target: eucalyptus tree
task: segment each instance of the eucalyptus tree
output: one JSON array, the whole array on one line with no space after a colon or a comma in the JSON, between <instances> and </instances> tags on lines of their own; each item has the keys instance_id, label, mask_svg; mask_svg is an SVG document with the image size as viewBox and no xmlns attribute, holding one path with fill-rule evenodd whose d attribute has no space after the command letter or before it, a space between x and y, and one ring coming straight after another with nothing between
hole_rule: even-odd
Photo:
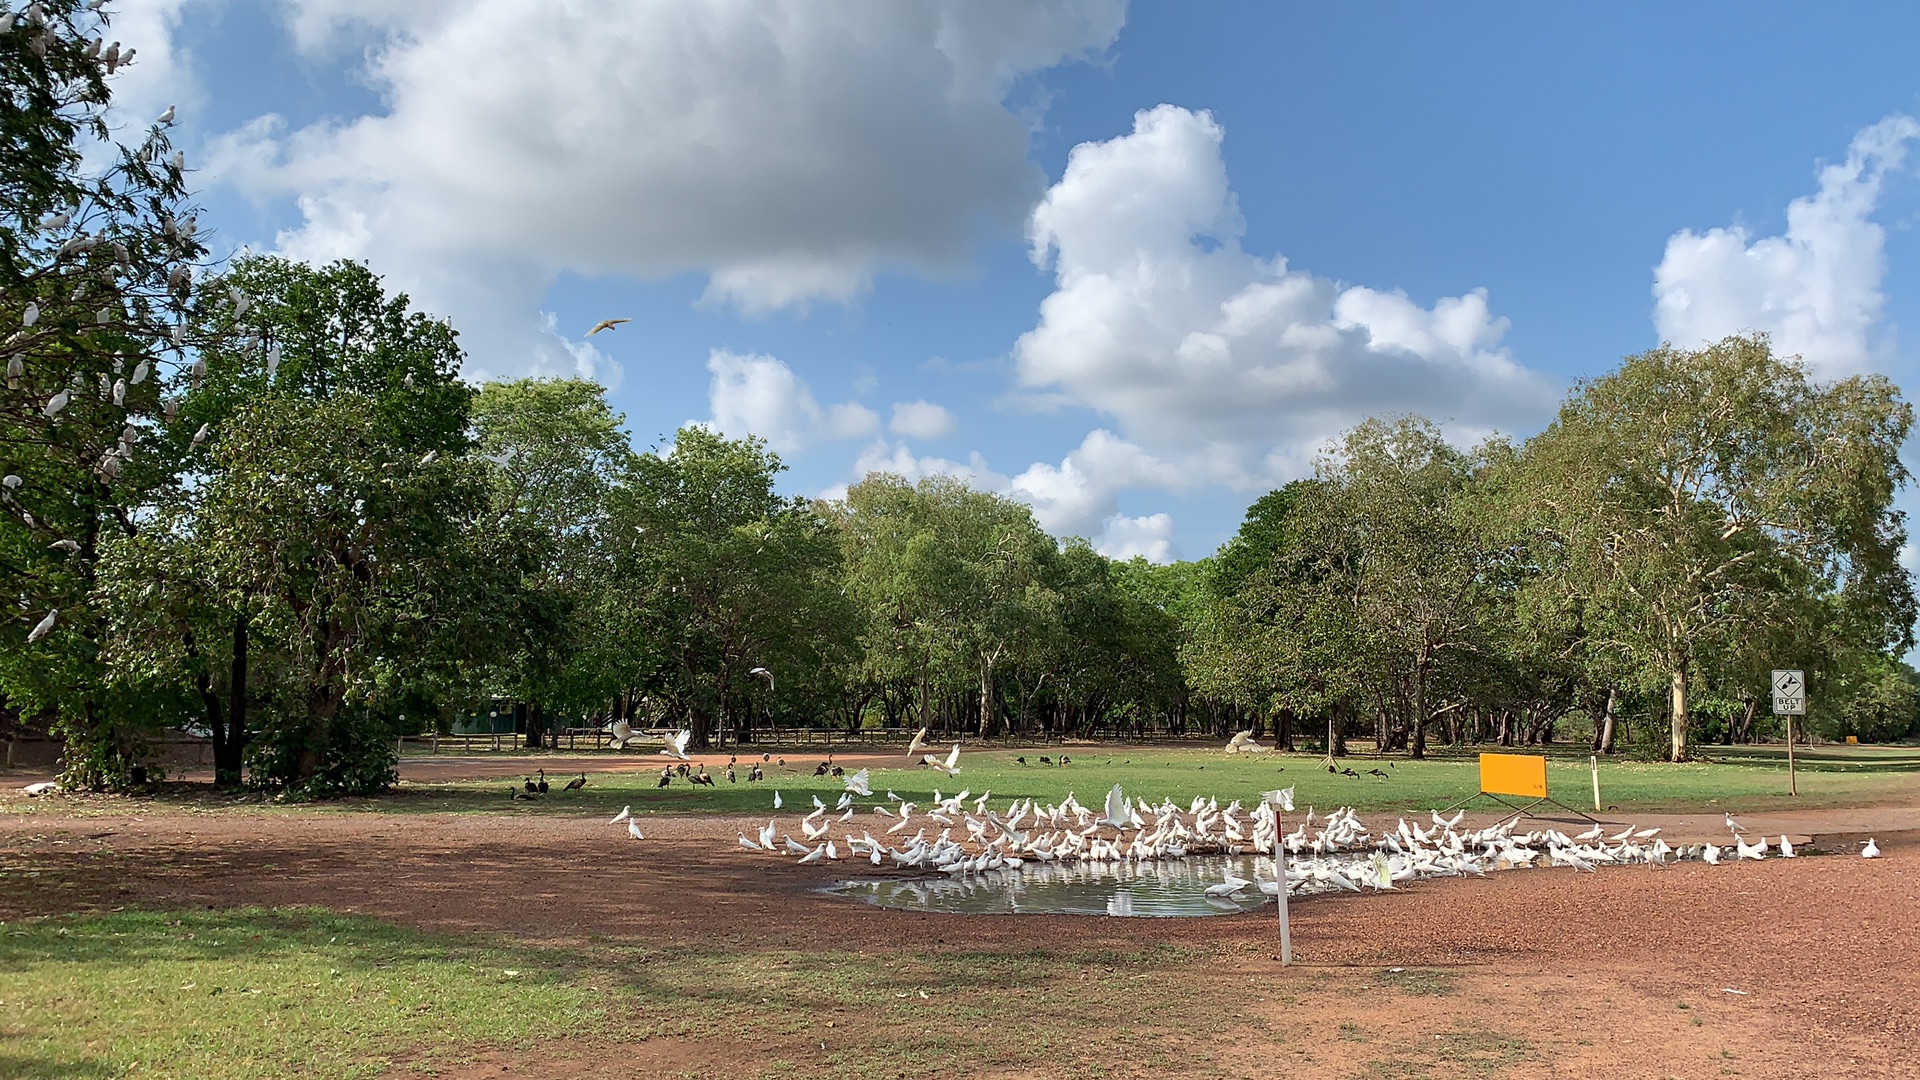
<instances>
[{"instance_id":1,"label":"eucalyptus tree","mask_svg":"<svg viewBox=\"0 0 1920 1080\"><path fill-rule=\"evenodd\" d=\"M515 529L535 547L524 586L525 618L494 678L500 691L533 705L527 745L542 745L546 708L584 713L621 694L616 663L603 647L619 636L607 632L613 565L608 533L609 499L614 486L632 467L633 452L620 415L608 407L603 386L583 379L523 379L483 383L474 401L472 427L476 453L488 466L493 511L488 529Z\"/></svg>"},{"instance_id":2,"label":"eucalyptus tree","mask_svg":"<svg viewBox=\"0 0 1920 1080\"><path fill-rule=\"evenodd\" d=\"M983 738L997 731L996 673L1001 666L1039 650L1058 632L1061 597L1049 579L1059 555L1055 541L1037 526L1028 507L997 495L976 491L954 477L926 477L915 486L892 474L872 474L850 489L841 514L842 549L848 557L848 592L863 614L863 641L870 657L892 674L918 668L923 724L934 681L944 675L948 688L977 694L977 731Z\"/></svg>"},{"instance_id":3,"label":"eucalyptus tree","mask_svg":"<svg viewBox=\"0 0 1920 1080\"><path fill-rule=\"evenodd\" d=\"M756 667L791 673L833 667L829 662L851 641L851 617L839 585L839 551L823 511L809 500L778 495L774 480L785 466L758 438L730 440L701 426L688 426L677 432L672 446L638 456L613 494L609 524L619 586L636 617L627 629L645 638L621 677L628 685L660 691L683 708L697 746L709 745L721 721L751 717ZM788 678L788 686L805 686L804 679Z\"/></svg>"},{"instance_id":4,"label":"eucalyptus tree","mask_svg":"<svg viewBox=\"0 0 1920 1080\"><path fill-rule=\"evenodd\" d=\"M1817 383L1802 360L1774 356L1765 335L1733 337L1695 351L1664 346L1627 358L1615 372L1577 385L1553 424L1525 447L1527 514L1565 552L1561 580L1594 616L1587 627L1621 662L1659 673L1667 689L1671 760L1688 757L1690 694L1704 669L1720 665L1727 652L1798 620L1869 651L1902 651L1911 644L1914 602L1910 581L1896 559L1907 533L1892 498L1907 477L1898 452L1912 424L1912 411L1891 382L1875 374Z\"/></svg>"},{"instance_id":5,"label":"eucalyptus tree","mask_svg":"<svg viewBox=\"0 0 1920 1080\"><path fill-rule=\"evenodd\" d=\"M99 649L105 630L94 596L103 549L137 529L151 490L169 480L164 470L136 449L182 424L161 391L163 373L187 367L199 338L189 314L213 301L197 287L207 255L186 187L187 162L168 140L172 109L127 145L116 142L106 119L114 76L134 60L134 51L105 43L110 18L100 5L71 0L45 0L0 17L0 342L6 385L0 396L0 564L12 616L0 620L0 698L24 716L44 717L67 744L65 781L89 788L126 782L138 760L145 694L112 685Z\"/></svg>"}]
</instances>

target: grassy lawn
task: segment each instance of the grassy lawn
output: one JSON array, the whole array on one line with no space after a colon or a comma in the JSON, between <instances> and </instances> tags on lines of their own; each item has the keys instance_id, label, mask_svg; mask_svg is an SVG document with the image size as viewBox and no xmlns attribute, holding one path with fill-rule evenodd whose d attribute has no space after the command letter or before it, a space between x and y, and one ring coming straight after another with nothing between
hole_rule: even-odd
<instances>
[{"instance_id":1,"label":"grassy lawn","mask_svg":"<svg viewBox=\"0 0 1920 1080\"><path fill-rule=\"evenodd\" d=\"M1153 1070L1163 1037L1176 1033L1201 992L1176 976L1209 960L1204 950L1154 946L1118 953L933 951L917 949L780 951L686 941L663 953L618 943L563 949L424 935L314 909L125 914L0 923L0 1076L17 1079L135 1076L217 1079L288 1076L363 1077L394 1071L428 1076L494 1050L552 1049L556 1039L581 1052L663 1037L744 1039L763 1048L760 1075L967 1075L1042 1061L1094 1077L1111 1071L1069 1036L1097 1025L1125 1024L1131 1034L1127 1075Z\"/></svg>"},{"instance_id":2,"label":"grassy lawn","mask_svg":"<svg viewBox=\"0 0 1920 1080\"><path fill-rule=\"evenodd\" d=\"M1091 807L1117 782L1134 797L1170 798L1183 805L1200 795L1251 803L1265 790L1292 785L1298 806L1354 806L1363 811L1423 810L1447 805L1477 791L1477 756L1469 754L1417 762L1356 756L1338 762L1362 775L1329 774L1316 755L1226 755L1217 749L1122 746L1069 751L1074 763L1066 767L1037 765L1037 750L962 751L958 778L915 767L872 768L871 783L877 799L889 791L924 805L938 789L942 794L991 792L995 806L1018 796L1056 803L1070 793ZM1603 805L1623 811L1661 812L1725 808L1758 809L1850 805L1920 793L1920 748L1832 747L1799 755L1799 798L1789 799L1783 749L1712 747L1713 761L1676 765L1603 759L1600 766ZM811 775L821 753L789 754L787 768L771 764L766 781L695 787L677 779L668 789L657 788L657 773L591 773L585 790L554 793L533 803L508 801L506 781L407 784L391 797L354 803L356 808L396 811L510 811L522 813L609 813L631 803L636 813L772 813L773 791L781 792L786 812L810 810L814 795L831 805L845 787L840 780ZM1587 757L1553 755L1549 764L1549 793L1574 807L1592 807L1591 778Z\"/></svg>"}]
</instances>

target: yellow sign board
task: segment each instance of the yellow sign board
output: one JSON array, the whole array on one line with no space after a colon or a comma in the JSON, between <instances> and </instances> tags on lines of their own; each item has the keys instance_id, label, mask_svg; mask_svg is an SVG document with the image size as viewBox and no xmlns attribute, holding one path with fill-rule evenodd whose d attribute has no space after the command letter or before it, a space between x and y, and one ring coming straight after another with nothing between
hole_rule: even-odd
<instances>
[{"instance_id":1,"label":"yellow sign board","mask_svg":"<svg viewBox=\"0 0 1920 1080\"><path fill-rule=\"evenodd\" d=\"M1543 756L1482 753L1479 757L1480 765L1480 788L1483 793L1545 799L1547 796L1546 765L1548 760Z\"/></svg>"}]
</instances>

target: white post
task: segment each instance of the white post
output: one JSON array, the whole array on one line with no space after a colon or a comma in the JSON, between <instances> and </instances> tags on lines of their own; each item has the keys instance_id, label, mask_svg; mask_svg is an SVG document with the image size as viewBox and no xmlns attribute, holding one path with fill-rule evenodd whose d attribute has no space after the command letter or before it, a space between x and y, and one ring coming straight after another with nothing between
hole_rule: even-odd
<instances>
[{"instance_id":1,"label":"white post","mask_svg":"<svg viewBox=\"0 0 1920 1080\"><path fill-rule=\"evenodd\" d=\"M1281 966L1289 966L1291 962L1288 891L1284 834L1281 826L1279 793L1275 792L1271 798L1275 835L1273 856L1277 888L1276 898L1281 946Z\"/></svg>"},{"instance_id":2,"label":"white post","mask_svg":"<svg viewBox=\"0 0 1920 1080\"><path fill-rule=\"evenodd\" d=\"M1597 755L1591 755L1590 760L1592 771L1592 782L1594 806L1596 813L1602 809L1598 768L1597 761Z\"/></svg>"}]
</instances>

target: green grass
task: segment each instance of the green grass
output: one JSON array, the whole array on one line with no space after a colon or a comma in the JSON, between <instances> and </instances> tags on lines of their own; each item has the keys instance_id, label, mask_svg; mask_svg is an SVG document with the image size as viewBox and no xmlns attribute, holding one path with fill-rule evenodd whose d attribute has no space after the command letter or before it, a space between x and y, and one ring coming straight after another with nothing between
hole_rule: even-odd
<instances>
[{"instance_id":1,"label":"green grass","mask_svg":"<svg viewBox=\"0 0 1920 1080\"><path fill-rule=\"evenodd\" d=\"M628 1060L629 1044L667 1037L749 1039L763 1075L968 1075L1022 1065L1072 1066L1077 1075L1151 1074L1201 1002L1194 980L1179 977L1214 960L1208 950L1151 945L1119 952L941 950L912 947L797 951L691 939L666 951L610 942L563 948L427 935L313 909L121 914L0 923L0 1076L16 1079L145 1076L225 1080L286 1076L351 1077L434 1072L494 1051L503 1059L537 1058L562 1050ZM1103 1026L1125 1029L1129 1054L1121 1069L1074 1035Z\"/></svg>"},{"instance_id":2,"label":"green grass","mask_svg":"<svg viewBox=\"0 0 1920 1080\"><path fill-rule=\"evenodd\" d=\"M485 1042L512 1045L548 1028L540 1018L556 1011L595 1019L603 1014L590 992L560 974L558 966L521 952L425 938L369 920L310 910L126 913L0 925L0 996L0 1077L35 1078L141 1075L194 1077L371 1076L384 1069L395 1053Z\"/></svg>"},{"instance_id":3,"label":"green grass","mask_svg":"<svg viewBox=\"0 0 1920 1080\"><path fill-rule=\"evenodd\" d=\"M1072 766L1019 765L1016 756L1037 763L1038 750L962 751L957 779L923 768L873 768L870 779L877 798L889 791L924 805L936 789L944 794L992 792L996 806L1019 796L1054 804L1070 793L1092 806L1117 782L1131 796L1188 803L1197 795L1252 803L1267 789L1292 786L1297 805L1327 808L1349 804L1363 811L1423 810L1448 805L1477 791L1477 755L1469 754L1415 761L1357 756L1339 761L1362 775L1329 774L1318 756L1273 754L1227 756L1218 749L1117 746L1070 750ZM1778 748L1736 748L1721 761L1674 764L1603 760L1600 765L1603 806L1624 811L1684 811L1723 807L1751 809L1850 805L1919 789L1920 749L1830 748L1806 756L1799 770L1799 798L1788 800L1784 753ZM506 781L408 784L390 797L353 803L355 807L391 811L488 811L532 814L613 813L629 803L641 814L772 813L772 791L780 790L787 810L809 808L814 795L831 805L845 787L839 779L811 775L819 753L788 756L788 767L770 766L767 781L695 787L681 781L661 790L655 772L590 774L588 787L572 794L557 791L534 803L508 801ZM1549 792L1561 801L1584 809L1592 806L1591 776L1585 755L1572 759L1555 755L1549 762Z\"/></svg>"},{"instance_id":4,"label":"green grass","mask_svg":"<svg viewBox=\"0 0 1920 1080\"><path fill-rule=\"evenodd\" d=\"M1083 804L1094 806L1116 782L1131 796L1187 804L1200 795L1252 804L1266 790L1292 786L1298 807L1353 806L1364 812L1424 811L1453 803L1477 791L1477 751L1440 752L1425 762L1358 754L1338 761L1360 775L1327 774L1322 758L1309 754L1225 755L1219 748L1131 745L1067 748L1074 762L1067 767L1037 765L1039 753L1058 756L1058 746L1040 750L963 750L957 779L920 767L874 767L871 782L877 802L889 791L925 806L934 793L992 792L994 806L1019 796L1054 804L1072 792ZM768 764L768 779L756 784L718 779L717 787L695 787L680 779L664 790L656 786L658 758L606 755L607 763L642 764L640 772L589 772L589 785L576 793L556 789L534 802L510 801L506 793L519 779L404 784L386 796L305 804L273 804L256 794L219 794L202 785L165 786L155 799L204 811L270 807L274 812L487 813L537 815L612 814L630 803L637 814L771 814L773 791L781 791L787 811L809 809L815 795L831 805L845 788L841 779L812 776L823 750L786 751L788 766ZM1701 747L1708 759L1680 765L1617 759L1601 760L1602 806L1611 813L1822 808L1910 798L1920 793L1920 747L1826 747L1798 753L1798 797L1789 798L1783 747ZM1556 747L1549 754L1549 794L1572 807L1592 809L1588 755ZM15 800L11 812L89 814L93 808L67 800ZM529 755L521 767L530 772L545 758ZM1473 807L1493 812L1498 805L1481 799Z\"/></svg>"}]
</instances>

